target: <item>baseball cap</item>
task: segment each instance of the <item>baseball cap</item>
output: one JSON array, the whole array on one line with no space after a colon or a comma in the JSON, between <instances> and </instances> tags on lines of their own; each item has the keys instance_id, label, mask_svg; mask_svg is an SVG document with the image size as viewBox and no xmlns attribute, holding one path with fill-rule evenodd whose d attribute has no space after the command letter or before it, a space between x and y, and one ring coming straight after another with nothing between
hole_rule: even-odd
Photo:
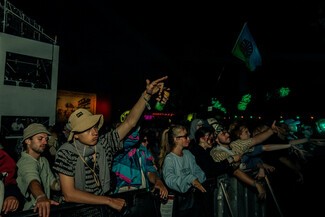
<instances>
[{"instance_id":1,"label":"baseball cap","mask_svg":"<svg viewBox=\"0 0 325 217\"><path fill-rule=\"evenodd\" d=\"M37 123L33 123L29 125L24 129L23 134L23 141L22 139L23 143L26 139L31 137L37 134L42 133L46 133L47 135L51 135L51 134L44 125Z\"/></svg>"},{"instance_id":2,"label":"baseball cap","mask_svg":"<svg viewBox=\"0 0 325 217\"><path fill-rule=\"evenodd\" d=\"M80 108L75 111L71 114L69 118L68 123L70 125L71 129L68 139L68 141L71 141L75 132L83 132L91 128L97 124L98 122L98 129L100 129L104 123L104 119L102 114L93 114L89 111L86 109Z\"/></svg>"},{"instance_id":3,"label":"baseball cap","mask_svg":"<svg viewBox=\"0 0 325 217\"><path fill-rule=\"evenodd\" d=\"M218 134L224 130L224 126L214 118L208 118L207 121L212 128L213 126L213 130L214 129L216 134Z\"/></svg>"}]
</instances>

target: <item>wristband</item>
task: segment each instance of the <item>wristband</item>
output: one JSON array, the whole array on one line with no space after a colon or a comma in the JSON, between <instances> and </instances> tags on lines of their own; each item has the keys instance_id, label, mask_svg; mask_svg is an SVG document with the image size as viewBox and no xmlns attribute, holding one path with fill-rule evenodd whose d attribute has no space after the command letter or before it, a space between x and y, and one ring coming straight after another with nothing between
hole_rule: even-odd
<instances>
[{"instance_id":1,"label":"wristband","mask_svg":"<svg viewBox=\"0 0 325 217\"><path fill-rule=\"evenodd\" d=\"M35 198L35 202L34 205L35 206L39 199L44 198L42 197L46 197L46 195L44 194L42 194L40 195Z\"/></svg>"},{"instance_id":2,"label":"wristband","mask_svg":"<svg viewBox=\"0 0 325 217\"><path fill-rule=\"evenodd\" d=\"M145 104L148 110L151 110L151 107L149 103L147 101L146 104Z\"/></svg>"},{"instance_id":3,"label":"wristband","mask_svg":"<svg viewBox=\"0 0 325 217\"><path fill-rule=\"evenodd\" d=\"M234 157L233 156L229 156L227 159L230 164L234 162Z\"/></svg>"},{"instance_id":4,"label":"wristband","mask_svg":"<svg viewBox=\"0 0 325 217\"><path fill-rule=\"evenodd\" d=\"M148 99L144 96L143 95L143 99L148 103L150 99Z\"/></svg>"},{"instance_id":5,"label":"wristband","mask_svg":"<svg viewBox=\"0 0 325 217\"><path fill-rule=\"evenodd\" d=\"M42 195L37 196L35 200L37 201L41 198L46 197L46 195L44 194L40 194Z\"/></svg>"},{"instance_id":6,"label":"wristband","mask_svg":"<svg viewBox=\"0 0 325 217\"><path fill-rule=\"evenodd\" d=\"M143 99L144 99L146 103L145 104L148 110L151 110L151 107L149 103L149 99L147 99L143 94ZM146 93L148 94L147 91ZM149 95L151 96L150 93Z\"/></svg>"}]
</instances>

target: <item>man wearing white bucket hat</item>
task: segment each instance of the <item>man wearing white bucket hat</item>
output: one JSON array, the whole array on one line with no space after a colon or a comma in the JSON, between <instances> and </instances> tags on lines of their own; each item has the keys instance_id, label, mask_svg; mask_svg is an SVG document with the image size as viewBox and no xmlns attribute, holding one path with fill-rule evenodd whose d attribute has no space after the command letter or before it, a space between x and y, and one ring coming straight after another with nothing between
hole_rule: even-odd
<instances>
[{"instance_id":1,"label":"man wearing white bucket hat","mask_svg":"<svg viewBox=\"0 0 325 217\"><path fill-rule=\"evenodd\" d=\"M25 198L25 202L23 210L34 209L35 212L38 211L39 216L48 217L50 214L51 205L58 205L58 202L51 200L51 190L60 191L60 186L58 181L52 172L48 160L42 154L46 148L50 133L44 125L37 123L32 123L25 128L23 134L23 143L26 150L22 152L17 164L17 183L21 192Z\"/></svg>"},{"instance_id":2,"label":"man wearing white bucket hat","mask_svg":"<svg viewBox=\"0 0 325 217\"><path fill-rule=\"evenodd\" d=\"M68 138L68 142L62 145L57 152L53 169L59 174L63 196L66 202L71 202L98 205L105 205L123 214L127 207L124 199L112 197L107 195L110 189L110 185L111 179L110 174L112 165L113 155L119 150L123 149L123 140L136 125L146 107L151 97L157 93L161 94L167 75L152 82L146 79L146 89L131 110L124 122L117 126L116 129L99 136L99 130L103 125L104 119L102 114L93 114L85 109L78 109L71 114L68 121L71 128L70 134Z\"/></svg>"}]
</instances>

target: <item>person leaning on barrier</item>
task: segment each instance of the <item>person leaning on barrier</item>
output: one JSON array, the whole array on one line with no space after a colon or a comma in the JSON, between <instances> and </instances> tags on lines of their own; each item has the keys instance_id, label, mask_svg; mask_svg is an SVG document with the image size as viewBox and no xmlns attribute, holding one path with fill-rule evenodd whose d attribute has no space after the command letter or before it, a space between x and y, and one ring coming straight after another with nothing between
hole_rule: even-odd
<instances>
[{"instance_id":1,"label":"person leaning on barrier","mask_svg":"<svg viewBox=\"0 0 325 217\"><path fill-rule=\"evenodd\" d=\"M240 167L240 161L239 163L240 158L237 160L233 157L237 155L242 156L242 154L251 147L260 143L264 141L276 132L278 128L275 125L275 121L269 129L253 138L241 141L240 142L243 146L243 148L238 148L239 144L239 141L232 141L229 132L225 130L224 126L216 121L216 122L210 125L215 129L215 139L216 145L211 149L210 154L215 162L220 162L226 159L228 159L230 163L234 164L234 169L232 174L238 179L251 186L256 188L258 192L258 199L266 199L266 191L262 184L258 181L254 179L243 171Z\"/></svg>"},{"instance_id":2,"label":"person leaning on barrier","mask_svg":"<svg viewBox=\"0 0 325 217\"><path fill-rule=\"evenodd\" d=\"M122 193L127 200L130 207L130 217L140 217L145 216L158 217L162 215L159 211L160 202L167 202L168 195L168 191L160 177L160 176L154 163L154 159L151 152L139 141L143 141L140 131L140 126L132 131L128 137L124 140L124 149L122 152L118 152L114 157L112 170L115 174L116 178L116 187L113 193Z\"/></svg>"},{"instance_id":3,"label":"person leaning on barrier","mask_svg":"<svg viewBox=\"0 0 325 217\"><path fill-rule=\"evenodd\" d=\"M46 148L49 137L51 135L44 125L37 123L33 123L24 128L23 138L23 142L26 149L21 155L17 163L17 182L20 190L24 196L26 201L23 210L34 209L35 213L38 209L39 216L46 217L50 216L50 209L51 205L58 205L59 203L50 199L51 190L59 191L60 187L59 183L52 172L49 162L45 157L41 156Z\"/></svg>"},{"instance_id":4,"label":"person leaning on barrier","mask_svg":"<svg viewBox=\"0 0 325 217\"><path fill-rule=\"evenodd\" d=\"M136 126L138 121L142 115L151 97L157 93L163 91L163 82L169 77L165 76L152 82L146 79L146 89L133 107L123 123L119 124L116 128L104 134L99 135L99 129L103 126L104 118L102 114L93 114L85 109L78 109L71 114L68 121L71 128L71 131L67 142L61 146L57 152L53 168L59 175L64 199L64 201L69 202L97 205L105 205L112 208L107 210L109 212L113 210L123 212L127 207L124 199L116 197L112 197L107 194L111 188L110 184L111 180L110 173L112 165L113 155L119 150L123 149L123 141L130 131Z\"/></svg>"},{"instance_id":5,"label":"person leaning on barrier","mask_svg":"<svg viewBox=\"0 0 325 217\"><path fill-rule=\"evenodd\" d=\"M0 215L1 217L1 213L7 214L13 212L18 211L22 208L23 202L23 198L17 184L16 179L16 163L12 157L5 151L1 149L0 150L0 183L2 180L4 187L3 192L1 189L0 192L0 197L4 200L1 200L0 205Z\"/></svg>"},{"instance_id":6,"label":"person leaning on barrier","mask_svg":"<svg viewBox=\"0 0 325 217\"><path fill-rule=\"evenodd\" d=\"M207 192L202 183L206 181L206 176L203 170L199 167L193 154L188 149L190 141L186 127L182 125L172 125L169 129L163 130L161 142L161 149L159 163L162 173L163 179L166 185L175 195L173 211L173 216L182 217L188 216L195 217L202 216L201 209L201 203L200 199L201 193Z\"/></svg>"}]
</instances>

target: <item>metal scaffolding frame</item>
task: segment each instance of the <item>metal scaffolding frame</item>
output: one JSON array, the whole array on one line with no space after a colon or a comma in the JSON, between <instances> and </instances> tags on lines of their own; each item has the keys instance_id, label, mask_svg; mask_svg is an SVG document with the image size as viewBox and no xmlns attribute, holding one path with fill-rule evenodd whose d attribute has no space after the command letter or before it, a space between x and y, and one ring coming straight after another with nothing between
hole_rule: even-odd
<instances>
[{"instance_id":1,"label":"metal scaffolding frame","mask_svg":"<svg viewBox=\"0 0 325 217\"><path fill-rule=\"evenodd\" d=\"M18 9L8 1L6 0L0 0L0 6L1 10L0 13L0 17L2 17L1 23L2 27L2 32L4 33L8 33L8 27L14 27L13 32L9 32L9 34L11 34L28 38L35 40L49 42L53 44L57 44L56 36L54 39L49 36L45 34L43 28L32 19L25 15L22 11ZM33 32L32 36L27 35L24 30L28 30ZM14 22L18 22L20 25L16 26L14 25L10 25ZM10 14L12 16L12 20L8 19Z\"/></svg>"}]
</instances>

